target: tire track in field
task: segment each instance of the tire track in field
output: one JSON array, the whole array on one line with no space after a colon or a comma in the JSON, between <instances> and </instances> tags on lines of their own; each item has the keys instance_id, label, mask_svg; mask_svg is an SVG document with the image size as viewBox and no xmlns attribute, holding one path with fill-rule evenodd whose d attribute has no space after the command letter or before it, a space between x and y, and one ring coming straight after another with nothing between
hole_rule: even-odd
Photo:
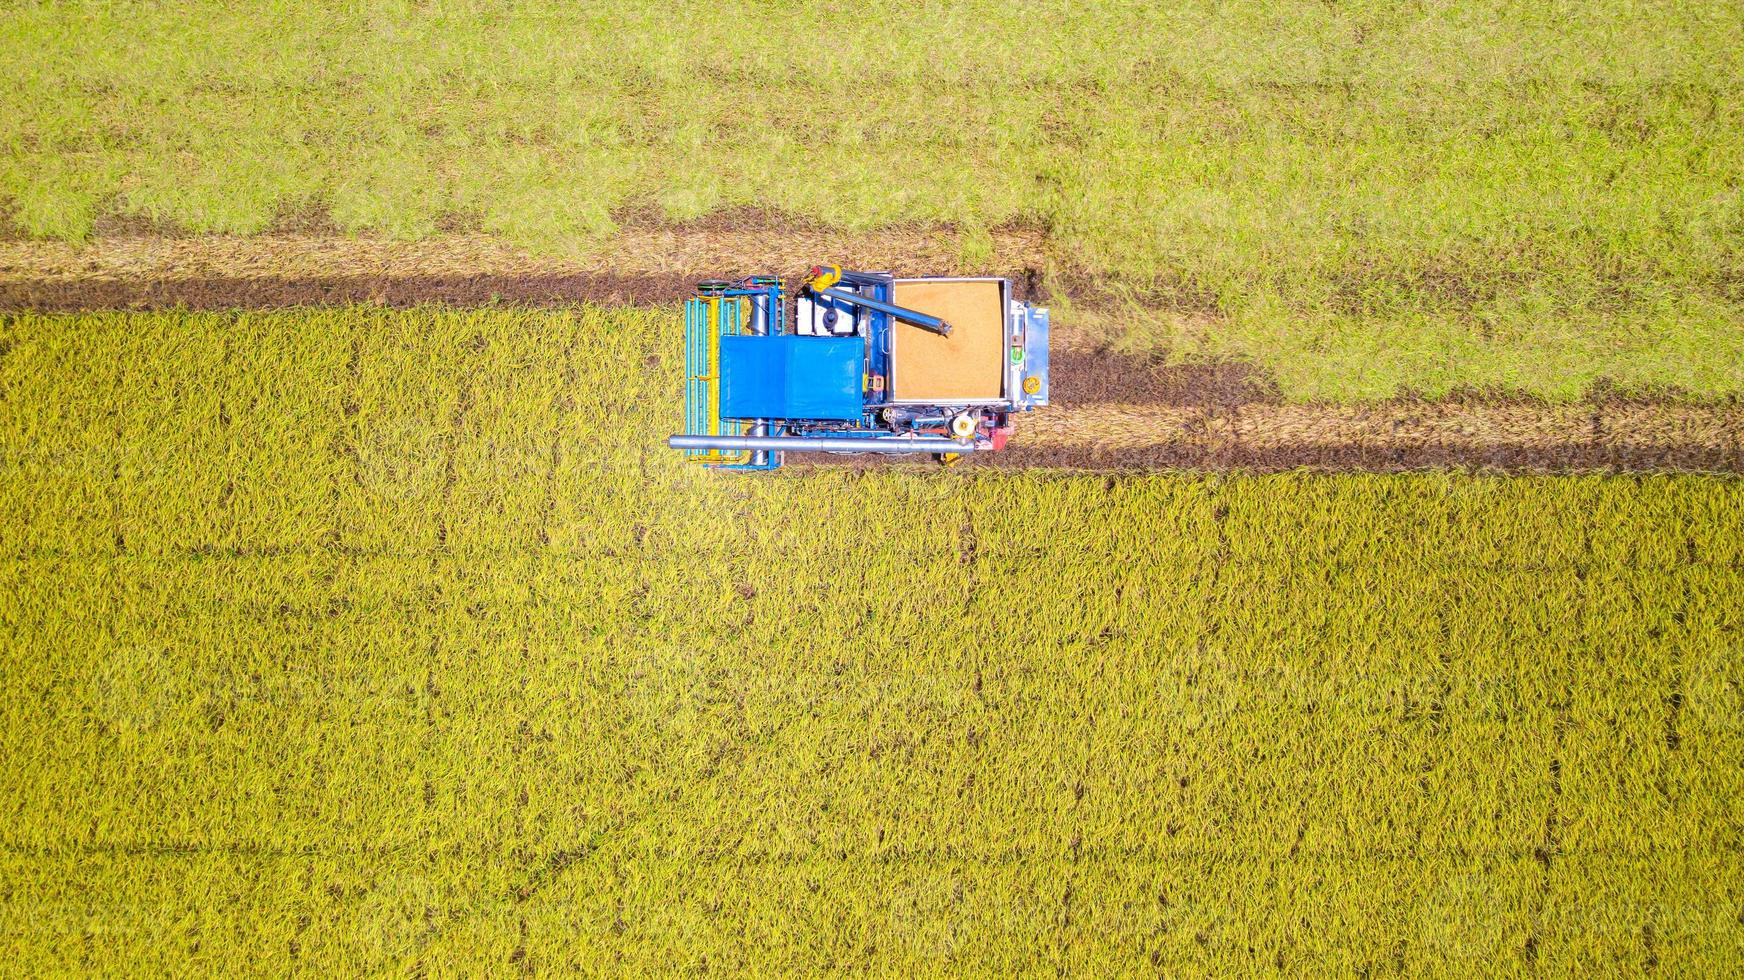
<instances>
[{"instance_id":1,"label":"tire track in field","mask_svg":"<svg viewBox=\"0 0 1744 980\"><path fill-rule=\"evenodd\" d=\"M542 548L551 546L551 529L556 513L561 472L564 460L563 422L575 406L573 393L579 376L575 360L578 335L572 332L563 348L562 357L563 366L558 389L553 395L553 408L555 415L547 452L547 466L544 475L544 494L541 504L537 538Z\"/></svg>"},{"instance_id":2,"label":"tire track in field","mask_svg":"<svg viewBox=\"0 0 1744 980\"><path fill-rule=\"evenodd\" d=\"M1500 402L1397 402L1372 405L1296 405L1253 402L1238 405L1092 404L1051 406L1020 418L1008 450L975 458L976 464L998 466L1058 466L1092 469L1204 468L1279 471L1294 469L1396 471L1445 468L1468 468L1515 472L1634 472L1660 470L1744 472L1744 404L1594 403L1564 405Z\"/></svg>"}]
</instances>

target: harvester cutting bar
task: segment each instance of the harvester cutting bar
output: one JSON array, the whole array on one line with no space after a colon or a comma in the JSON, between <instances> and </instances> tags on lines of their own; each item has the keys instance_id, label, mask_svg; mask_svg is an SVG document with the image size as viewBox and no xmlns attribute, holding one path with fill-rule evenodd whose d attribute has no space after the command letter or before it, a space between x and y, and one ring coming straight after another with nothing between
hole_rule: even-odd
<instances>
[{"instance_id":1,"label":"harvester cutting bar","mask_svg":"<svg viewBox=\"0 0 1744 980\"><path fill-rule=\"evenodd\" d=\"M900 321L942 336L949 336L952 326L943 319L893 304L832 288L815 289L814 294L850 305L857 306L884 313Z\"/></svg>"},{"instance_id":2,"label":"harvester cutting bar","mask_svg":"<svg viewBox=\"0 0 1744 980\"><path fill-rule=\"evenodd\" d=\"M668 438L668 447L684 450L747 451L781 451L901 453L969 453L979 448L973 443L961 443L944 437L842 437L741 436L674 435Z\"/></svg>"}]
</instances>

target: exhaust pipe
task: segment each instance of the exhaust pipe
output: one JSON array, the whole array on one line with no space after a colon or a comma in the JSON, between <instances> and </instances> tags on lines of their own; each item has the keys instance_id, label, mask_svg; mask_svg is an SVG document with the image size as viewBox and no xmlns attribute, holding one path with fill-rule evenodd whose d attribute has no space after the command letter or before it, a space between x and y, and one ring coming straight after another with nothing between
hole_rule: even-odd
<instances>
[{"instance_id":1,"label":"exhaust pipe","mask_svg":"<svg viewBox=\"0 0 1744 980\"><path fill-rule=\"evenodd\" d=\"M915 453L967 453L982 448L977 442L961 443L948 438L896 436L884 438L870 437L837 438L823 437L772 436L671 435L667 441L669 448L685 450L824 452Z\"/></svg>"}]
</instances>

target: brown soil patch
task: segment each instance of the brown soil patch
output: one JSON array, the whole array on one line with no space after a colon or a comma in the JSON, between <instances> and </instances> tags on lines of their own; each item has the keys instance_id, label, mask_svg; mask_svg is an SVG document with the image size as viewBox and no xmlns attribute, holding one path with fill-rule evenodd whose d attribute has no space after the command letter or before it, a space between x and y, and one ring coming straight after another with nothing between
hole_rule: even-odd
<instances>
[{"instance_id":1,"label":"brown soil patch","mask_svg":"<svg viewBox=\"0 0 1744 980\"><path fill-rule=\"evenodd\" d=\"M149 238L178 239L192 239L198 236L177 223L155 219L142 215L111 212L98 215L93 222L92 237L100 242L106 240Z\"/></svg>"},{"instance_id":2,"label":"brown soil patch","mask_svg":"<svg viewBox=\"0 0 1744 980\"><path fill-rule=\"evenodd\" d=\"M1215 319L1223 315L1222 306L1215 292L1180 277L1163 274L1142 278L1116 276L1072 264L1068 257L1060 256L1061 261L1050 268L1049 286L1087 305L1120 309L1166 310L1183 315Z\"/></svg>"},{"instance_id":3,"label":"brown soil patch","mask_svg":"<svg viewBox=\"0 0 1744 980\"><path fill-rule=\"evenodd\" d=\"M15 207L8 202L0 201L0 243L15 243L24 242L29 238L17 221L17 215Z\"/></svg>"},{"instance_id":4,"label":"brown soil patch","mask_svg":"<svg viewBox=\"0 0 1744 980\"><path fill-rule=\"evenodd\" d=\"M269 232L281 236L323 237L334 239L346 237L345 233L334 219L329 209L324 206L285 204L276 213ZM444 219L441 223L444 228L452 227L457 230L468 223L456 216Z\"/></svg>"},{"instance_id":5,"label":"brown soil patch","mask_svg":"<svg viewBox=\"0 0 1744 980\"><path fill-rule=\"evenodd\" d=\"M771 208L742 205L717 208L699 217L679 222L672 221L656 203L646 201L621 207L612 213L612 220L622 229L632 231L669 231L712 234L733 233L752 233L777 236L798 232L829 232L829 225L810 216ZM892 228L925 231L928 227L911 223L888 226Z\"/></svg>"},{"instance_id":6,"label":"brown soil patch","mask_svg":"<svg viewBox=\"0 0 1744 980\"><path fill-rule=\"evenodd\" d=\"M1169 364L1161 357L1145 355L1125 355L1106 349L1077 349L1067 346L1054 352L1050 365L1052 386L1058 402L1070 404L1117 402L1165 405L1228 406L1254 402L1281 402L1275 383L1251 366L1231 363Z\"/></svg>"}]
</instances>

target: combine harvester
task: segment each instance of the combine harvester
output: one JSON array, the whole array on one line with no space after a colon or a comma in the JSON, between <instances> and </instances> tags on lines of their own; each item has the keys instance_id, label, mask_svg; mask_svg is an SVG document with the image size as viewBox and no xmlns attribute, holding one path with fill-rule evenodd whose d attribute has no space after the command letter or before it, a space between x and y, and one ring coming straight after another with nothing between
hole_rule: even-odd
<instances>
[{"instance_id":1,"label":"combine harvester","mask_svg":"<svg viewBox=\"0 0 1744 980\"><path fill-rule=\"evenodd\" d=\"M1002 449L1011 431L1011 416L1049 403L1049 310L1012 299L1010 281L999 278L912 278L815 266L790 303L779 277L752 277L739 282L705 280L685 306L685 430L667 441L691 461L714 469L775 470L788 452L929 454L948 464L968 453Z\"/></svg>"}]
</instances>

